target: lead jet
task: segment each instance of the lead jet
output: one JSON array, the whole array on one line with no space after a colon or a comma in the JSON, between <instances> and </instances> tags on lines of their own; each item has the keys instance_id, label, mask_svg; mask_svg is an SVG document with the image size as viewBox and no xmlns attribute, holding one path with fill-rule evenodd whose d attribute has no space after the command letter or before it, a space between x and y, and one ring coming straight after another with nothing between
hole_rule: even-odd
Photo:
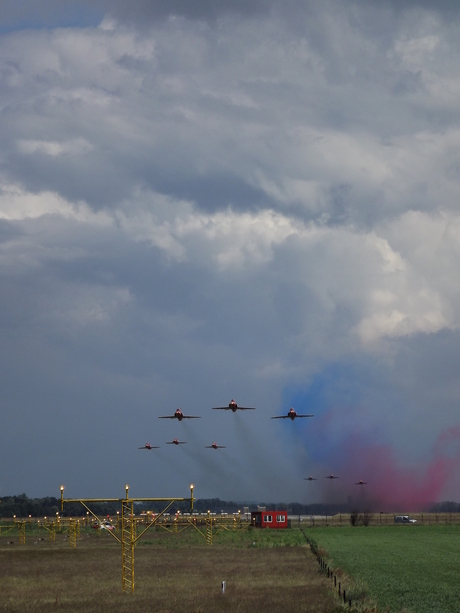
<instances>
[{"instance_id":1,"label":"lead jet","mask_svg":"<svg viewBox=\"0 0 460 613\"><path fill-rule=\"evenodd\" d=\"M138 449L145 449L149 450L157 448L160 448L156 446L152 446L150 443L146 443L143 447L139 447Z\"/></svg>"},{"instance_id":2,"label":"lead jet","mask_svg":"<svg viewBox=\"0 0 460 613\"><path fill-rule=\"evenodd\" d=\"M331 479L336 479L340 477L335 476L332 474L331 474L328 476L324 478L330 479L333 480Z\"/></svg>"},{"instance_id":3,"label":"lead jet","mask_svg":"<svg viewBox=\"0 0 460 613\"><path fill-rule=\"evenodd\" d=\"M304 478L304 480L313 481L313 480L317 480L317 478L313 478L312 476L307 477L309 478Z\"/></svg>"},{"instance_id":4,"label":"lead jet","mask_svg":"<svg viewBox=\"0 0 460 613\"><path fill-rule=\"evenodd\" d=\"M173 438L173 440L171 441L169 441L165 444L173 444L175 445L186 444L186 442L181 441L180 442L178 438Z\"/></svg>"},{"instance_id":5,"label":"lead jet","mask_svg":"<svg viewBox=\"0 0 460 613\"><path fill-rule=\"evenodd\" d=\"M205 447L206 448L214 448L212 449L226 448L226 446L217 445L217 444L218 443L214 442L210 445Z\"/></svg>"},{"instance_id":6,"label":"lead jet","mask_svg":"<svg viewBox=\"0 0 460 613\"><path fill-rule=\"evenodd\" d=\"M182 421L184 419L191 419L202 418L198 416L196 416L184 415L181 409L180 408L176 409L176 410L173 415L163 416L159 416L159 418L166 419L178 419L178 421Z\"/></svg>"},{"instance_id":7,"label":"lead jet","mask_svg":"<svg viewBox=\"0 0 460 613\"><path fill-rule=\"evenodd\" d=\"M238 405L234 399L232 399L228 405L229 406L218 407L214 407L211 409L216 410L230 410L235 413L238 410L255 410L255 408L253 407L244 407L238 406Z\"/></svg>"},{"instance_id":8,"label":"lead jet","mask_svg":"<svg viewBox=\"0 0 460 613\"><path fill-rule=\"evenodd\" d=\"M368 482L363 482L361 479L360 481L355 483L355 485L366 485L367 483Z\"/></svg>"},{"instance_id":9,"label":"lead jet","mask_svg":"<svg viewBox=\"0 0 460 613\"><path fill-rule=\"evenodd\" d=\"M272 417L272 419L285 419L290 418L292 421L296 418L301 418L314 417L314 415L312 414L299 414L291 407L287 414L285 415Z\"/></svg>"}]
</instances>

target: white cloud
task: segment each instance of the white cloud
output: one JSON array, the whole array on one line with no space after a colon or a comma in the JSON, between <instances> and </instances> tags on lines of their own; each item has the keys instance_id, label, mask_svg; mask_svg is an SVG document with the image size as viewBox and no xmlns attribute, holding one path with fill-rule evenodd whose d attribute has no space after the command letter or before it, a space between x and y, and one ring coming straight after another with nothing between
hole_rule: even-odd
<instances>
[{"instance_id":1,"label":"white cloud","mask_svg":"<svg viewBox=\"0 0 460 613\"><path fill-rule=\"evenodd\" d=\"M385 359L396 360L423 338L426 345L445 334L452 339L460 326L459 108L458 22L447 23L422 10L393 13L379 4L310 3L308 15L290 8L290 20L262 11L242 20L237 14L210 22L169 17L139 31L107 17L100 26L15 32L0 36L1 136L0 246L1 270L0 336L8 348L3 365L13 369L9 381L23 375L23 362L46 371L47 391L88 376L106 402L139 404L139 423L150 413L153 395L158 406L184 395L206 403L208 394L255 395L263 416L279 405L283 387L308 382L325 364L356 359L374 366L373 376L380 381L377 360L390 347ZM423 360L436 372L435 360L427 350ZM426 389L423 378L409 379L414 386ZM457 390L450 384L449 400L454 407ZM359 384L373 385L366 372Z\"/></svg>"},{"instance_id":2,"label":"white cloud","mask_svg":"<svg viewBox=\"0 0 460 613\"><path fill-rule=\"evenodd\" d=\"M93 224L102 225L111 224L110 218L104 212L95 212L90 209L86 203L81 202L74 204L69 202L57 194L52 192L31 193L18 185L10 184L4 184L0 189L0 219L10 220L11 221L38 218L44 215L58 215L64 218L72 218L76 220Z\"/></svg>"},{"instance_id":3,"label":"white cloud","mask_svg":"<svg viewBox=\"0 0 460 613\"><path fill-rule=\"evenodd\" d=\"M46 154L54 157L57 156L69 154L83 154L89 152L93 147L89 142L82 138L65 142L47 141L39 141L20 139L18 142L18 149L21 153L32 154L37 152Z\"/></svg>"}]
</instances>

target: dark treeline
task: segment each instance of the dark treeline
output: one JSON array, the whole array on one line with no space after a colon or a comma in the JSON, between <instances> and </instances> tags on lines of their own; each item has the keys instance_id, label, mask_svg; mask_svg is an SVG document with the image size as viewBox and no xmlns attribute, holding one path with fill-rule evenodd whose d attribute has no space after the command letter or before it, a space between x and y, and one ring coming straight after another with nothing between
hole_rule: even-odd
<instances>
[{"instance_id":1,"label":"dark treeline","mask_svg":"<svg viewBox=\"0 0 460 613\"><path fill-rule=\"evenodd\" d=\"M322 504L303 505L298 503L267 503L241 502L225 501L217 498L195 500L193 511L203 513L209 511L216 513L224 512L229 513L243 512L246 507L251 511L256 511L259 505L271 510L286 510L293 515L324 514L332 514L348 511L348 505ZM53 516L57 513L66 516L86 516L86 510L80 503L66 503L61 514L60 499L52 497L30 499L24 494L20 495L2 497L0 504L0 517L13 517L14 515L18 518ZM98 516L115 515L120 509L119 503L94 503L89 505L92 511ZM156 512L160 512L165 509L166 503L162 502L135 503L135 514L150 510ZM173 513L177 511L184 513L190 511L189 502L176 502L167 511Z\"/></svg>"},{"instance_id":2,"label":"dark treeline","mask_svg":"<svg viewBox=\"0 0 460 613\"><path fill-rule=\"evenodd\" d=\"M258 506L266 507L267 510L287 510L290 515L334 515L340 513L347 513L352 511L351 505L346 503L336 504L315 503L311 504L290 503L242 502L224 501L218 498L198 499L194 502L194 511L202 513L209 511L216 513L224 512L228 513L243 512L246 507L251 511L257 510ZM36 498L28 498L26 494L2 497L0 503L0 517L15 517L20 518L53 516L57 513L61 515L60 499L54 497ZM432 503L426 511L437 513L453 513L460 512L460 504L452 501L446 501L438 503ZM100 517L105 515L114 516L120 509L120 504L113 503L95 503L90 505L91 510ZM165 509L166 503L161 502L155 503L135 503L135 513L139 514L143 511L150 510L156 512L160 512ZM81 504L75 503L64 505L64 515L71 516L86 516L86 510ZM178 502L169 508L168 512L172 513L179 511L183 513L190 511L189 502Z\"/></svg>"},{"instance_id":3,"label":"dark treeline","mask_svg":"<svg viewBox=\"0 0 460 613\"><path fill-rule=\"evenodd\" d=\"M442 501L444 502L436 503L432 504L430 508L430 512L439 513L456 513L460 512L460 504L453 501Z\"/></svg>"}]
</instances>

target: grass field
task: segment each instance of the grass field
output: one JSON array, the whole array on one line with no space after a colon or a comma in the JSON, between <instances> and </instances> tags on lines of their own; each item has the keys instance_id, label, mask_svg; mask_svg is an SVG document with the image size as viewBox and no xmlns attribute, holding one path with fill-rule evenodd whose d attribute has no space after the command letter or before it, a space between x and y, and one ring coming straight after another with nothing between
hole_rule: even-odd
<instances>
[{"instance_id":1,"label":"grass field","mask_svg":"<svg viewBox=\"0 0 460 613\"><path fill-rule=\"evenodd\" d=\"M55 611L94 613L98 612L137 613L285 613L289 612L330 613L337 609L337 601L326 578L319 572L318 563L307 547L304 537L298 530L270 531L253 530L221 533L212 546L208 546L197 532L189 529L177 535L161 531L151 531L135 547L135 593L121 593L121 547L106 533L82 533L75 548L71 548L63 534L56 535L56 541L38 540L42 534L27 533L26 545L18 545L18 538L11 535L0 537L0 612L42 613ZM226 593L222 594L221 583L226 580Z\"/></svg>"},{"instance_id":2,"label":"grass field","mask_svg":"<svg viewBox=\"0 0 460 613\"><path fill-rule=\"evenodd\" d=\"M378 604L381 611L420 613L457 613L460 609L460 528L453 526L394 526L370 527L317 528L304 530L308 537L315 540L329 566L343 571L354 578L359 586L363 587Z\"/></svg>"}]
</instances>

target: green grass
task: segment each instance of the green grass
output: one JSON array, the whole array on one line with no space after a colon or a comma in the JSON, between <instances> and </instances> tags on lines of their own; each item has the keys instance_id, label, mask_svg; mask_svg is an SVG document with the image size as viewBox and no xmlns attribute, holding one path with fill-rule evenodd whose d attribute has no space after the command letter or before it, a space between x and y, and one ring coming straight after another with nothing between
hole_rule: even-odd
<instances>
[{"instance_id":1,"label":"green grass","mask_svg":"<svg viewBox=\"0 0 460 613\"><path fill-rule=\"evenodd\" d=\"M353 578L359 587L366 587L371 598L377 602L380 611L420 613L457 613L460 609L460 528L453 526L383 526L379 527L316 528L304 530L307 536L316 541L325 560L331 568L340 569Z\"/></svg>"}]
</instances>

